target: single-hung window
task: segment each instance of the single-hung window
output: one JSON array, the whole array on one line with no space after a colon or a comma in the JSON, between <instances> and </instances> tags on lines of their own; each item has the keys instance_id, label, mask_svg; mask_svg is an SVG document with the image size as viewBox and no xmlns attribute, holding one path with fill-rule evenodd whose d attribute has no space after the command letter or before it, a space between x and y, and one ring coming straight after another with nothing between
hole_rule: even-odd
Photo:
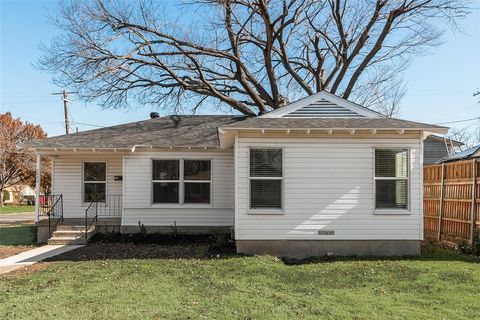
<instances>
[{"instance_id":1,"label":"single-hung window","mask_svg":"<svg viewBox=\"0 0 480 320\"><path fill-rule=\"evenodd\" d=\"M282 157L282 149L250 149L250 209L282 209L282 182L283 178Z\"/></svg>"},{"instance_id":2,"label":"single-hung window","mask_svg":"<svg viewBox=\"0 0 480 320\"><path fill-rule=\"evenodd\" d=\"M83 173L83 188L84 202L90 202L94 201L103 202L105 201L106 193L106 162L84 162Z\"/></svg>"},{"instance_id":3,"label":"single-hung window","mask_svg":"<svg viewBox=\"0 0 480 320\"><path fill-rule=\"evenodd\" d=\"M180 168L180 164L179 160L153 160L152 167L153 196L153 203L179 203Z\"/></svg>"},{"instance_id":4,"label":"single-hung window","mask_svg":"<svg viewBox=\"0 0 480 320\"><path fill-rule=\"evenodd\" d=\"M408 187L409 183L408 162L408 149L375 149L375 203L376 209L407 209L408 205Z\"/></svg>"},{"instance_id":5,"label":"single-hung window","mask_svg":"<svg viewBox=\"0 0 480 320\"><path fill-rule=\"evenodd\" d=\"M202 203L206 204L210 203L211 177L211 160L184 160L184 203Z\"/></svg>"}]
</instances>

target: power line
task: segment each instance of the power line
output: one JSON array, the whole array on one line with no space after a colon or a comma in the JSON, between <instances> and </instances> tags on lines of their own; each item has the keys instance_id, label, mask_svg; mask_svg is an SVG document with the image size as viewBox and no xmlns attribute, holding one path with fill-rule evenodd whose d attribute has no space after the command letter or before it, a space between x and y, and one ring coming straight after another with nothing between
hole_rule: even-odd
<instances>
[{"instance_id":1,"label":"power line","mask_svg":"<svg viewBox=\"0 0 480 320\"><path fill-rule=\"evenodd\" d=\"M99 125L97 124L92 124L80 122L71 122L72 124L76 124L89 126L101 128L105 128L106 126Z\"/></svg>"},{"instance_id":2,"label":"power line","mask_svg":"<svg viewBox=\"0 0 480 320\"><path fill-rule=\"evenodd\" d=\"M476 120L480 120L480 117L476 117L474 118L466 119L453 121L445 122L436 123L437 125L448 124L464 122L472 121Z\"/></svg>"}]
</instances>

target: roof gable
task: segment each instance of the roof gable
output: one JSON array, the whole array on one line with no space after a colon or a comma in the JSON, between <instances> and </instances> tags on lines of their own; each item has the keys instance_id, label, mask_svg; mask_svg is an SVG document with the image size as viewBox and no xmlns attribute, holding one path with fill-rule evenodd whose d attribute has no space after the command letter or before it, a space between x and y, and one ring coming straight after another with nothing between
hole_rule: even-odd
<instances>
[{"instance_id":1,"label":"roof gable","mask_svg":"<svg viewBox=\"0 0 480 320\"><path fill-rule=\"evenodd\" d=\"M383 116L378 113L327 92L323 91L299 100L284 107L262 115L263 118L360 118L364 117L371 118L379 118Z\"/></svg>"}]
</instances>

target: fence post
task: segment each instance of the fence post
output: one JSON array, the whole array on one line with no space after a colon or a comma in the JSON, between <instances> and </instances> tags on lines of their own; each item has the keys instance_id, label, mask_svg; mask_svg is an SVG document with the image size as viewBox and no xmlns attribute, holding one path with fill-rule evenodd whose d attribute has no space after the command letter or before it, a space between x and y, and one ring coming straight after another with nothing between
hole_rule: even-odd
<instances>
[{"instance_id":1,"label":"fence post","mask_svg":"<svg viewBox=\"0 0 480 320\"><path fill-rule=\"evenodd\" d=\"M437 240L440 241L441 239L442 224L442 220L444 208L444 190L445 170L445 163L442 163L441 174L441 181L440 198L440 202L438 220L438 231Z\"/></svg>"},{"instance_id":2,"label":"fence post","mask_svg":"<svg viewBox=\"0 0 480 320\"><path fill-rule=\"evenodd\" d=\"M473 244L476 234L476 224L477 216L476 218L477 206L476 200L477 196L476 194L477 184L476 159L472 159L472 177L473 175L472 182L472 195L471 216L471 220L472 218L471 227L470 238L471 244Z\"/></svg>"}]
</instances>

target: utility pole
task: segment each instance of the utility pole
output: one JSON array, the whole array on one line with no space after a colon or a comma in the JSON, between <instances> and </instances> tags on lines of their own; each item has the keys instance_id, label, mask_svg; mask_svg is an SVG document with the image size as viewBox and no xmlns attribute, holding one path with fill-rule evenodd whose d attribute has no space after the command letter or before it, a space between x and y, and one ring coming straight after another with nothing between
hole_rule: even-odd
<instances>
[{"instance_id":1,"label":"utility pole","mask_svg":"<svg viewBox=\"0 0 480 320\"><path fill-rule=\"evenodd\" d=\"M74 94L78 92L67 92L65 89L61 92L53 92L52 95L60 95L64 96L62 97L64 108L65 129L65 131L67 136L70 132L69 118L68 107L68 102L69 102L68 98L68 94Z\"/></svg>"}]
</instances>

